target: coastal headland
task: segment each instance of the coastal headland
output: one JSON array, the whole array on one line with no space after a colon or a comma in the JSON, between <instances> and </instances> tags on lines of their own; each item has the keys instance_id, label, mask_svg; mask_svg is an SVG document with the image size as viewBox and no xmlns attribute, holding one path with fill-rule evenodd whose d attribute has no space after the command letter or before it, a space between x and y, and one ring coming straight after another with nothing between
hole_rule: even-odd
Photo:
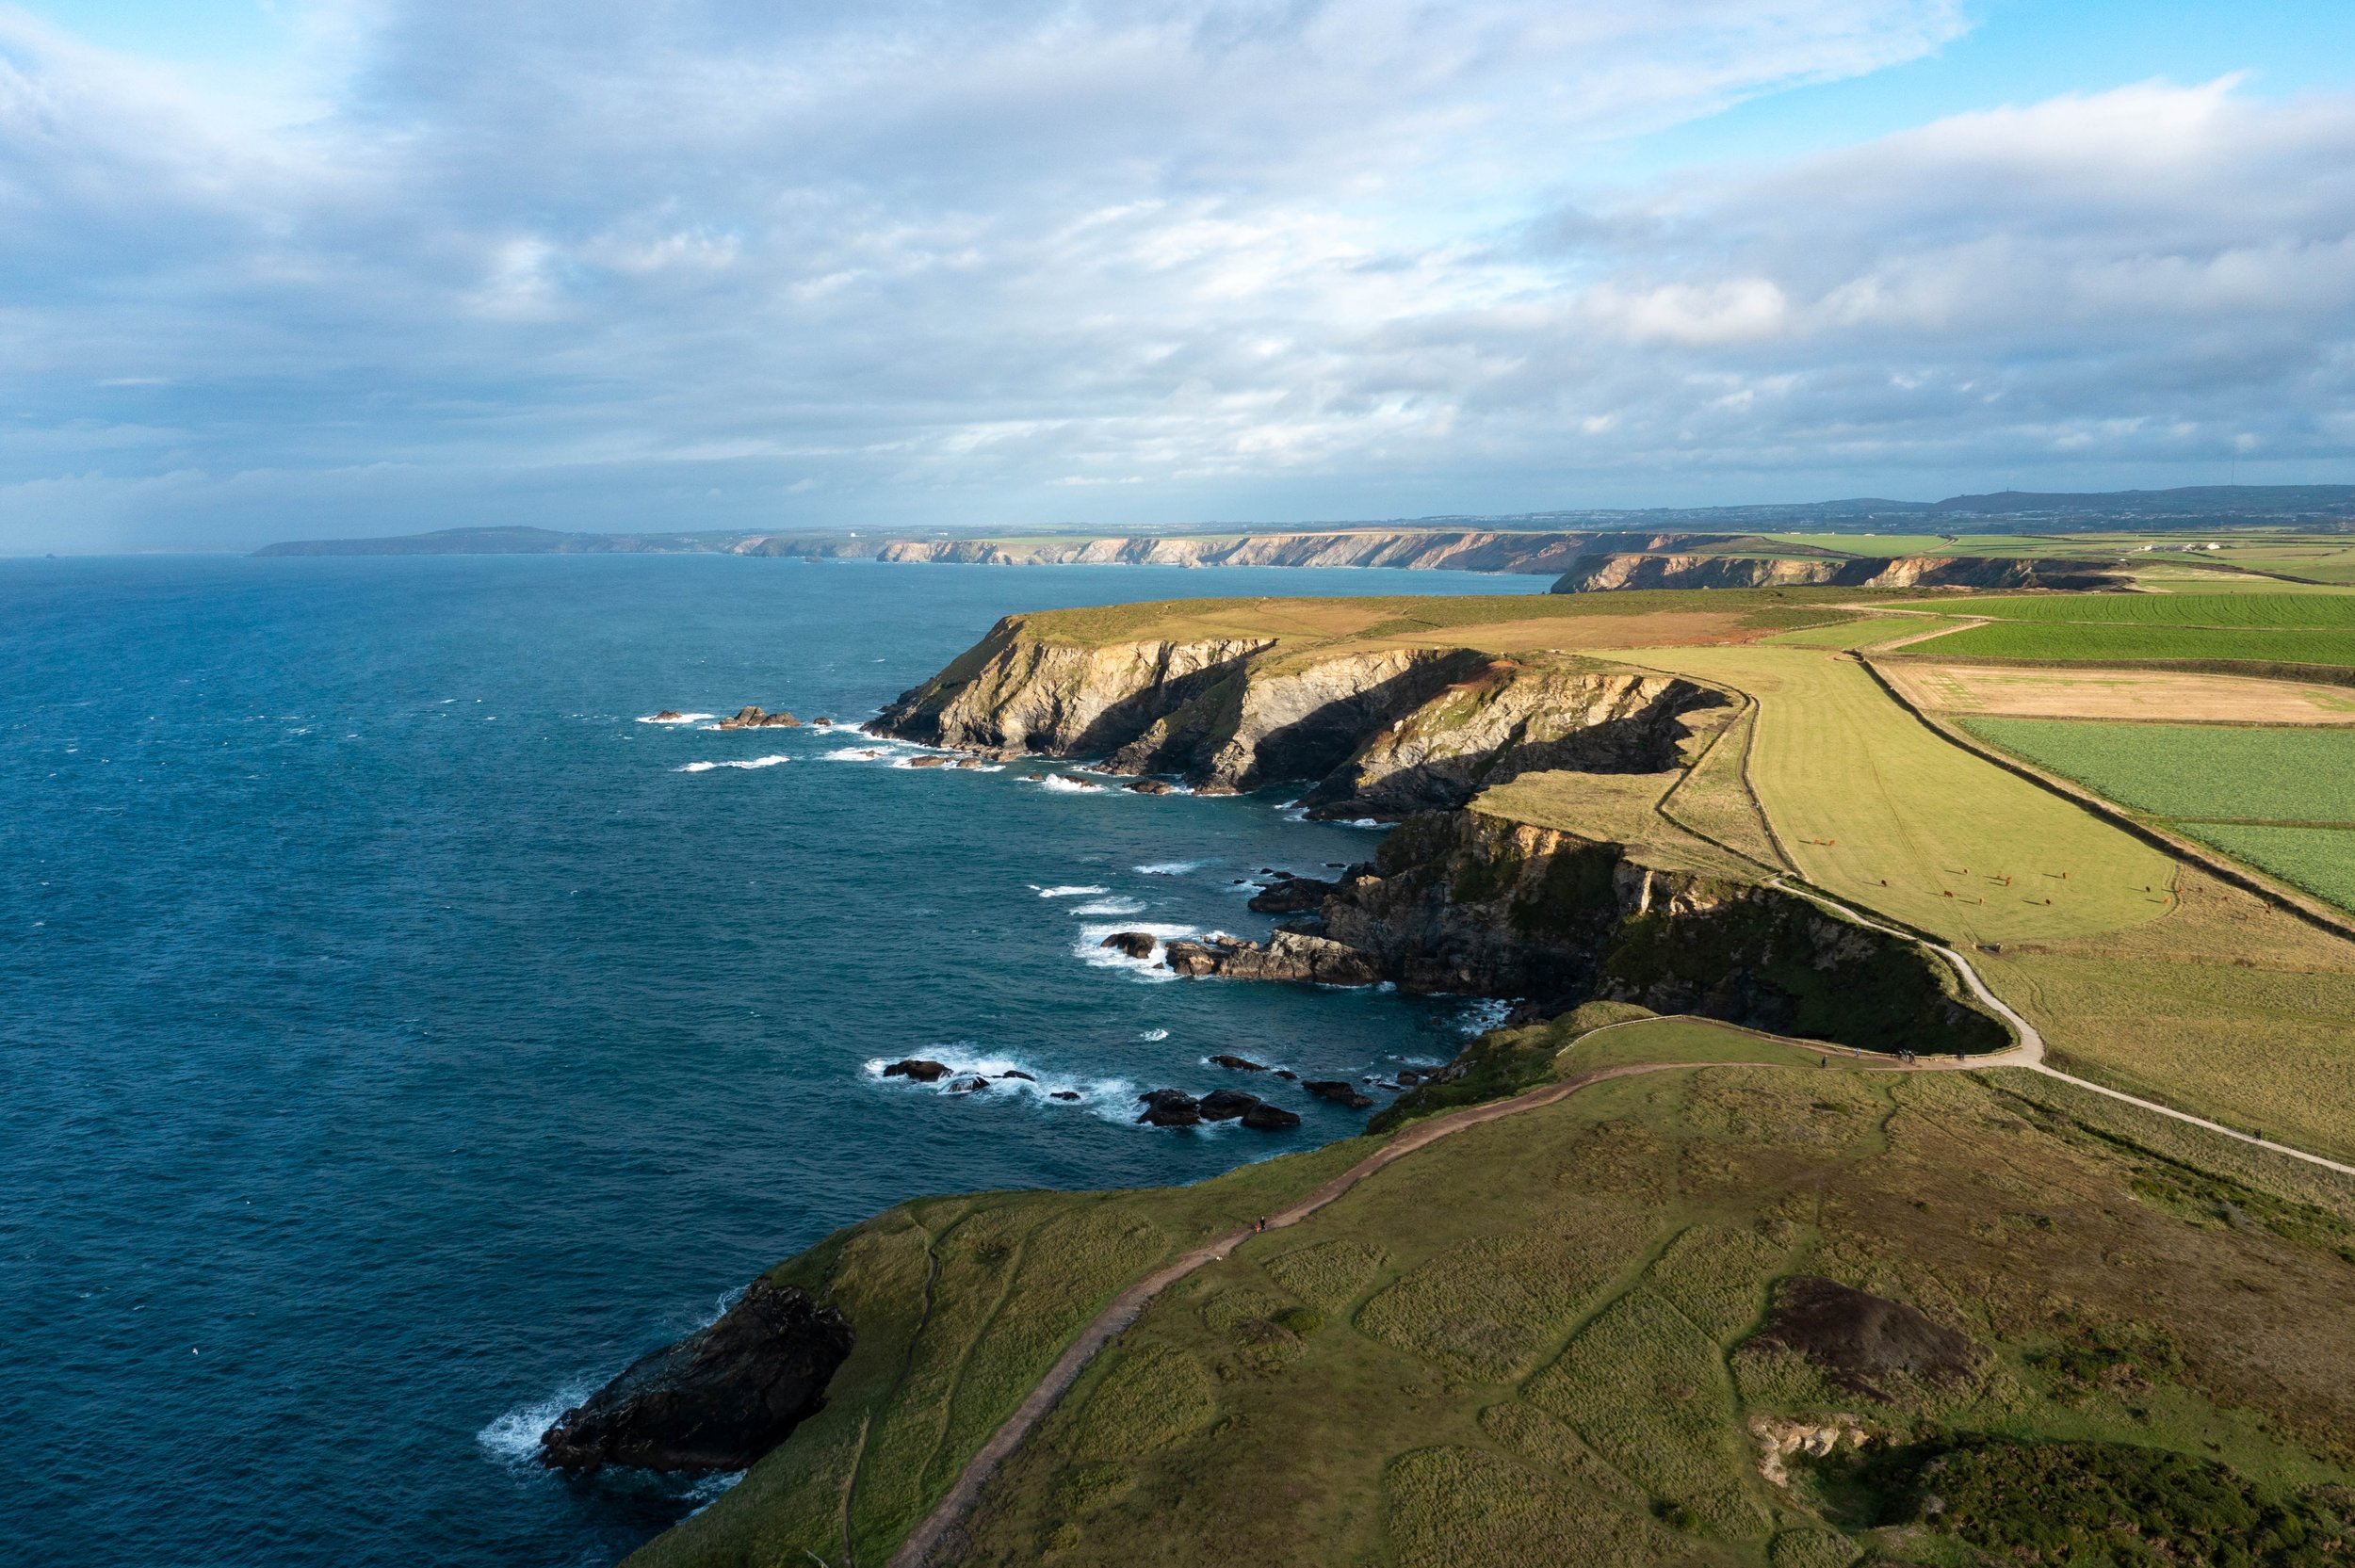
<instances>
[{"instance_id":1,"label":"coastal headland","mask_svg":"<svg viewBox=\"0 0 2355 1568\"><path fill-rule=\"evenodd\" d=\"M808 1344L847 1330L820 1404L792 1380L788 1431L710 1506L629 1560L638 1564L2344 1561L2355 1550L2355 946L2326 876L2283 877L2201 825L2195 801L2108 796L2110 752L1925 711L1999 688L1986 673L1941 684L1925 661L1990 627L2045 626L2044 663L1969 663L2004 671L2003 701L2058 725L2124 699L2091 676L2124 600L2162 596L2029 591L1966 602L1920 581L1575 593L1510 599L1197 600L1012 616L875 721L881 732L991 757L1065 758L1113 777L1242 794L1281 784L1312 816L1393 824L1371 860L1328 879L1285 878L1254 907L1278 919L1265 940L1221 937L1146 949L1193 983L1390 983L1497 999L1512 1010L1452 1063L1392 1087L1361 1138L1267 1160L1188 1188L947 1195L905 1204L842 1231L762 1277ZM2218 635L2313 624L2339 610L2255 596L2142 622L2246 683L2288 679ZM2294 721L2329 708L2309 672L2275 704ZM2304 832L2337 832L2293 780L2279 786ZM710 1363L707 1346L674 1347L673 1361Z\"/></svg>"}]
</instances>

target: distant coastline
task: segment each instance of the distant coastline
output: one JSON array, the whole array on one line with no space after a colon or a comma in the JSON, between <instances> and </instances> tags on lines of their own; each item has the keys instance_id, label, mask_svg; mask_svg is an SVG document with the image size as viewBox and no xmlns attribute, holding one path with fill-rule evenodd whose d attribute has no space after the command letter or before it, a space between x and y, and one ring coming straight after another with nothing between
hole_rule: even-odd
<instances>
[{"instance_id":1,"label":"distant coastline","mask_svg":"<svg viewBox=\"0 0 2355 1568\"><path fill-rule=\"evenodd\" d=\"M463 555L706 554L771 558L1022 565L1078 564L1237 565L1467 570L1509 573L1561 572L1575 557L1591 552L1723 547L1766 532L1875 534L2038 533L2079 527L2139 533L2256 526L2323 531L2355 528L2355 485L2219 486L2086 493L2005 492L1919 503L1876 498L1711 508L1573 510L1492 516L1446 516L1257 528L1214 525L1186 531L1112 533L1068 530L1015 534L913 537L877 534L743 530L598 533L520 526L463 527L389 537L281 542L254 551L260 557Z\"/></svg>"}]
</instances>

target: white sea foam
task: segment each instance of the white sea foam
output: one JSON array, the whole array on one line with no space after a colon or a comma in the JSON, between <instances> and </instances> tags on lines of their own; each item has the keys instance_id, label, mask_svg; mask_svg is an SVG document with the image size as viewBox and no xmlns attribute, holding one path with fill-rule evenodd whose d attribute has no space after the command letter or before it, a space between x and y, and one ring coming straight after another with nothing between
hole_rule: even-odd
<instances>
[{"instance_id":1,"label":"white sea foam","mask_svg":"<svg viewBox=\"0 0 2355 1568\"><path fill-rule=\"evenodd\" d=\"M1090 966L1128 970L1138 979L1158 982L1179 978L1163 966L1160 951L1145 959L1132 958L1115 948L1102 947L1103 940L1118 931L1145 931L1163 942L1199 937L1200 928L1189 925L1130 922L1083 925L1073 953Z\"/></svg>"},{"instance_id":2,"label":"white sea foam","mask_svg":"<svg viewBox=\"0 0 2355 1568\"><path fill-rule=\"evenodd\" d=\"M1476 999L1466 1003L1452 1022L1454 1027L1463 1034L1475 1036L1502 1026L1512 1010L1512 1004L1508 1001L1493 999Z\"/></svg>"},{"instance_id":3,"label":"white sea foam","mask_svg":"<svg viewBox=\"0 0 2355 1568\"><path fill-rule=\"evenodd\" d=\"M691 762L672 770L680 772L696 773L720 768L758 769L787 763L792 759L783 754L773 754L752 759Z\"/></svg>"},{"instance_id":4,"label":"white sea foam","mask_svg":"<svg viewBox=\"0 0 2355 1568\"><path fill-rule=\"evenodd\" d=\"M1059 885L1042 888L1036 884L1030 884L1034 892L1042 898L1054 898L1078 896L1101 895L1110 892L1109 888L1101 885Z\"/></svg>"},{"instance_id":5,"label":"white sea foam","mask_svg":"<svg viewBox=\"0 0 2355 1568\"><path fill-rule=\"evenodd\" d=\"M476 1434L478 1445L501 1463L513 1468L537 1467L541 1437L562 1414L583 1402L599 1384L597 1380L577 1379L549 1398L508 1411L489 1423Z\"/></svg>"},{"instance_id":6,"label":"white sea foam","mask_svg":"<svg viewBox=\"0 0 2355 1568\"><path fill-rule=\"evenodd\" d=\"M706 1509L740 1481L748 1471L720 1473L706 1477L693 1483L685 1494L685 1498L696 1504L687 1516L691 1517Z\"/></svg>"},{"instance_id":7,"label":"white sea foam","mask_svg":"<svg viewBox=\"0 0 2355 1568\"><path fill-rule=\"evenodd\" d=\"M1047 791L1062 793L1104 793L1102 786L1072 778L1066 775L1049 774L1038 781L1039 787Z\"/></svg>"},{"instance_id":8,"label":"white sea foam","mask_svg":"<svg viewBox=\"0 0 2355 1568\"><path fill-rule=\"evenodd\" d=\"M1142 1031L1137 1038L1147 1043L1166 1040L1169 1036L1169 1031L1164 1028L1152 1028Z\"/></svg>"},{"instance_id":9,"label":"white sea foam","mask_svg":"<svg viewBox=\"0 0 2355 1568\"><path fill-rule=\"evenodd\" d=\"M1206 862L1198 861L1174 861L1141 865L1132 868L1137 874L1171 877L1182 876L1200 868Z\"/></svg>"},{"instance_id":10,"label":"white sea foam","mask_svg":"<svg viewBox=\"0 0 2355 1568\"><path fill-rule=\"evenodd\" d=\"M1125 915L1142 913L1145 907L1143 903L1125 897L1098 898L1071 908L1069 913L1075 915Z\"/></svg>"},{"instance_id":11,"label":"white sea foam","mask_svg":"<svg viewBox=\"0 0 2355 1568\"><path fill-rule=\"evenodd\" d=\"M858 763L869 763L888 760L894 756L903 754L883 746L850 748L824 752L825 760Z\"/></svg>"},{"instance_id":12,"label":"white sea foam","mask_svg":"<svg viewBox=\"0 0 2355 1568\"><path fill-rule=\"evenodd\" d=\"M1124 1078L1082 1078L1039 1067L1020 1058L984 1052L975 1042L964 1041L925 1045L909 1053L914 1058L939 1061L950 1071L930 1085L904 1078L885 1079L883 1073L888 1059L875 1057L863 1064L867 1077L898 1088L926 1091L963 1100L974 1091L952 1090L951 1085L978 1075L991 1080L981 1096L998 1095L1025 1099L1050 1109L1088 1107L1102 1111L1108 1105L1115 1114L1124 1107L1133 1107L1135 1089ZM1029 1079L1006 1076L1016 1070L1032 1075ZM1077 1094L1078 1100L1058 1100L1057 1094Z\"/></svg>"},{"instance_id":13,"label":"white sea foam","mask_svg":"<svg viewBox=\"0 0 2355 1568\"><path fill-rule=\"evenodd\" d=\"M679 713L670 717L651 716L641 716L635 720L642 723L670 725L696 724L714 719L717 715L702 712Z\"/></svg>"}]
</instances>

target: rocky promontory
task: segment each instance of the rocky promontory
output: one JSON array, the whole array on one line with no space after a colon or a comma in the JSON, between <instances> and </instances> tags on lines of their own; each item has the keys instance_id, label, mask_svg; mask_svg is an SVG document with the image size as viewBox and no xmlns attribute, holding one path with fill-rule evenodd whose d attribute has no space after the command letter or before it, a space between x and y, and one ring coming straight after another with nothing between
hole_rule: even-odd
<instances>
[{"instance_id":1,"label":"rocky promontory","mask_svg":"<svg viewBox=\"0 0 2355 1568\"><path fill-rule=\"evenodd\" d=\"M744 1469L785 1439L800 1422L823 1406L826 1385L852 1350L854 1333L845 1317L796 1286L756 1279L735 1306L701 1332L641 1358L581 1405L566 1412L541 1437L542 1462L566 1471L593 1471L609 1464L673 1472L725 1472Z\"/></svg>"},{"instance_id":2,"label":"rocky promontory","mask_svg":"<svg viewBox=\"0 0 2355 1568\"><path fill-rule=\"evenodd\" d=\"M2128 588L2131 579L2109 564L2092 560L1957 556L1863 557L1749 556L1727 554L1598 553L1577 557L1551 591L1571 593L1639 590L1672 590L1822 586L1884 590L1917 588L2097 590Z\"/></svg>"},{"instance_id":3,"label":"rocky promontory","mask_svg":"<svg viewBox=\"0 0 2355 1568\"><path fill-rule=\"evenodd\" d=\"M1721 692L1675 675L1604 667L1543 652L1506 657L1470 649L1424 646L1288 650L1274 637L1070 641L1013 616L937 676L904 694L873 723L875 731L925 744L998 755L1104 756L1111 774L1178 776L1202 794L1233 794L1282 780L1309 783L1304 802L1316 817L1396 819L1421 810L1466 805L1480 790L1535 770L1653 771L1674 763L1688 715L1726 705Z\"/></svg>"}]
</instances>

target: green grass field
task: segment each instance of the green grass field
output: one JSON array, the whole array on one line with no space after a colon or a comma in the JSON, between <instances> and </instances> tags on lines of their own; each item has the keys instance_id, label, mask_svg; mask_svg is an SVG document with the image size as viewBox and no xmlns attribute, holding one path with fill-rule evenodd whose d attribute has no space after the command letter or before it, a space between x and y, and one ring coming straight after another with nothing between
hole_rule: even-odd
<instances>
[{"instance_id":1,"label":"green grass field","mask_svg":"<svg viewBox=\"0 0 2355 1568\"><path fill-rule=\"evenodd\" d=\"M1679 671L1746 690L1761 703L1748 776L1779 840L1808 880L1835 894L1955 941L1991 943L2061 939L2140 924L2164 913L2173 863L2122 832L1941 738L1894 703L1855 660L1795 648L1736 647L1630 651L1628 661Z\"/></svg>"},{"instance_id":2,"label":"green grass field","mask_svg":"<svg viewBox=\"0 0 2355 1568\"><path fill-rule=\"evenodd\" d=\"M2270 825L2200 823L2182 825L2182 831L2349 912L2355 913L2355 831Z\"/></svg>"},{"instance_id":3,"label":"green grass field","mask_svg":"<svg viewBox=\"0 0 2355 1568\"><path fill-rule=\"evenodd\" d=\"M1706 1067L1602 1084L1555 1107L1459 1134L1389 1168L1299 1225L1255 1238L1157 1301L1008 1461L972 1518L961 1560L977 1568L1238 1562L1391 1568L1615 1568L1668 1563L1730 1568L2069 1560L2017 1556L2011 1545L2053 1511L2017 1479L2057 1463L2101 1472L2161 1460L2188 1472L2174 1485L2103 1493L2090 1528L2138 1518L2181 1529L2215 1490L2322 1511L2355 1456L2355 1393L2339 1371L2355 1342L2354 1195L2342 1187L2298 1197L2139 1145L2140 1112L2060 1098L2025 1075L1914 1076L1822 1070ZM1823 1274L1911 1304L1982 1349L1958 1382L1884 1379L1877 1400L1836 1386L1815 1360L1754 1339L1783 1278ZM1947 1449L1976 1456L1950 1513L1925 1520L1884 1468L1796 1461L1787 1487L1761 1477L1752 1417L1818 1419L1832 1411L1925 1447L1865 1449L1901 1467ZM2234 1285L2263 1268L2263 1295Z\"/></svg>"}]
</instances>

